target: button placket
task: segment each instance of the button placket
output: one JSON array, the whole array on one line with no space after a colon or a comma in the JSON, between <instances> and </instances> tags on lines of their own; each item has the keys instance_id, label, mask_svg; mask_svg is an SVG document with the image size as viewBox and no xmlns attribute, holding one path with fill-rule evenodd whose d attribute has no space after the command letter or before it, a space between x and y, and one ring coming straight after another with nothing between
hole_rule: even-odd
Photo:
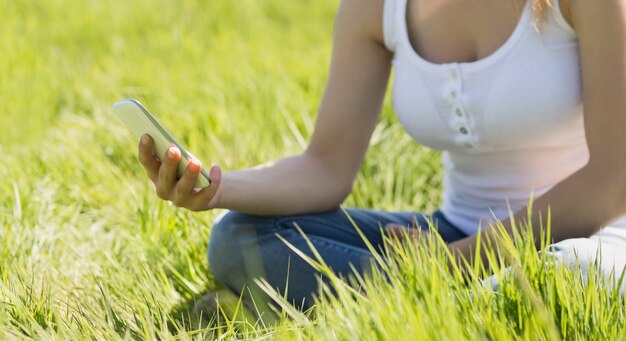
<instances>
[{"instance_id":1,"label":"button placket","mask_svg":"<svg viewBox=\"0 0 626 341\"><path fill-rule=\"evenodd\" d=\"M457 80L459 78L459 74L457 69L453 67L449 71L449 75L452 80Z\"/></svg>"},{"instance_id":2,"label":"button placket","mask_svg":"<svg viewBox=\"0 0 626 341\"><path fill-rule=\"evenodd\" d=\"M461 90L462 88L462 81L460 74L459 66L456 64L452 64L446 71L449 82L444 94L450 102L453 116L450 123L455 132L456 137L455 140L458 144L466 148L474 148L472 132L470 128L469 119L463 103Z\"/></svg>"}]
</instances>

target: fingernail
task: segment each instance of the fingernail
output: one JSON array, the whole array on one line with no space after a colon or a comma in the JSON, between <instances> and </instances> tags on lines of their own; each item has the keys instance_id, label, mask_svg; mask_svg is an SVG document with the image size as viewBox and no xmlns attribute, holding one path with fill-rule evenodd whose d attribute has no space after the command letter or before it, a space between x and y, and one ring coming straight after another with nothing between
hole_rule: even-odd
<instances>
[{"instance_id":1,"label":"fingernail","mask_svg":"<svg viewBox=\"0 0 626 341\"><path fill-rule=\"evenodd\" d=\"M179 158L180 154L180 152L178 148L174 146L173 146L169 148L167 153L169 158L172 160L176 160Z\"/></svg>"},{"instance_id":2,"label":"fingernail","mask_svg":"<svg viewBox=\"0 0 626 341\"><path fill-rule=\"evenodd\" d=\"M145 134L141 137L141 141L140 139L141 144L146 145L148 144L149 140L149 136L146 134Z\"/></svg>"},{"instance_id":3,"label":"fingernail","mask_svg":"<svg viewBox=\"0 0 626 341\"><path fill-rule=\"evenodd\" d=\"M201 163L198 161L193 159L189 161L189 170L195 173L199 173L202 167Z\"/></svg>"}]
</instances>

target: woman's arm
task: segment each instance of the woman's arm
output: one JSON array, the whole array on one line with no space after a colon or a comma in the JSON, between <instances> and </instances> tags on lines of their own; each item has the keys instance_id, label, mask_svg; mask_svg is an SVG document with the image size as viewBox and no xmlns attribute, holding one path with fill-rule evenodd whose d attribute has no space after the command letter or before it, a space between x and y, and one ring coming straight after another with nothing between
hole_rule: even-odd
<instances>
[{"instance_id":1,"label":"woman's arm","mask_svg":"<svg viewBox=\"0 0 626 341\"><path fill-rule=\"evenodd\" d=\"M151 155L151 145L140 145L140 158L160 197L192 210L204 210L218 207L261 215L285 215L329 210L337 207L351 191L353 181L362 162L380 112L390 71L390 53L384 48L382 34L383 1L378 0L341 0L335 23L334 44L329 77L319 110L315 130L308 149L299 155L274 161L249 169L221 174L218 168L211 168L212 185L198 192L191 188L197 174L196 165L190 165L181 179L176 182L175 169L179 158L170 159L165 156L162 166Z\"/></svg>"},{"instance_id":2,"label":"woman's arm","mask_svg":"<svg viewBox=\"0 0 626 341\"><path fill-rule=\"evenodd\" d=\"M556 241L576 237L589 236L614 219L626 214L626 1L622 0L569 0L572 22L578 34L582 71L585 131L590 155L590 159L587 165L554 187L535 201L532 208L532 226L538 247L542 219L544 226L550 210L552 238ZM476 235L448 245L452 251L469 259L476 242ZM513 218L517 223L527 221L527 209L522 209ZM481 233L481 239L489 238L497 243L494 229L488 229ZM510 234L513 229L511 220L504 220L504 227Z\"/></svg>"}]
</instances>

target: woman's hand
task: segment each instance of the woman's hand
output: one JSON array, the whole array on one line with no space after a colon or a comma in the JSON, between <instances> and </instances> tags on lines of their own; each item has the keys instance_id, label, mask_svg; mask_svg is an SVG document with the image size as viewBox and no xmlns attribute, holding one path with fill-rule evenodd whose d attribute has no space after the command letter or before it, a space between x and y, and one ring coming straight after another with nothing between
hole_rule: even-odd
<instances>
[{"instance_id":1,"label":"woman's hand","mask_svg":"<svg viewBox=\"0 0 626 341\"><path fill-rule=\"evenodd\" d=\"M413 227L404 226L399 224L390 223L385 226L384 231L386 231L387 235L401 242L417 242L425 244L429 234L429 230L422 230L421 228L413 226Z\"/></svg>"},{"instance_id":2,"label":"woman's hand","mask_svg":"<svg viewBox=\"0 0 626 341\"><path fill-rule=\"evenodd\" d=\"M151 181L155 184L156 192L157 196L162 199L171 201L175 206L187 208L192 211L197 211L208 210L216 207L219 199L221 176L221 171L219 166L214 166L210 169L209 174L211 181L211 185L204 188L194 188L193 186L202 168L201 163L197 160L193 159L189 161L181 178L177 179L177 166L181 159L181 151L175 146L170 146L161 159L157 158L153 153L154 143L152 138L148 135L144 135L139 144L139 159Z\"/></svg>"},{"instance_id":3,"label":"woman's hand","mask_svg":"<svg viewBox=\"0 0 626 341\"><path fill-rule=\"evenodd\" d=\"M384 226L384 232L390 239L390 244L385 247L388 251L388 257L398 253L403 254L406 246L408 245L415 244L427 245L427 239L429 234L429 230L423 230L419 227L402 225L393 223L389 223Z\"/></svg>"}]
</instances>

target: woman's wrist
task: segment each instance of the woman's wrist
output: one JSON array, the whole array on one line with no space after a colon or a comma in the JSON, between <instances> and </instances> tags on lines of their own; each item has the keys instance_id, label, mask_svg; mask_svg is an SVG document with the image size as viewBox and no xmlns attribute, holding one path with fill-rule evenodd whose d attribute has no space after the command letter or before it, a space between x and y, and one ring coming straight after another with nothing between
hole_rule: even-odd
<instances>
[{"instance_id":1,"label":"woman's wrist","mask_svg":"<svg viewBox=\"0 0 626 341\"><path fill-rule=\"evenodd\" d=\"M224 204L225 200L224 199L224 194L229 184L227 173L223 173L225 174L221 174L221 178L219 184L212 183L211 186L216 185L218 186L213 197L211 199L207 204L208 205L207 210L216 209L229 209Z\"/></svg>"}]
</instances>

